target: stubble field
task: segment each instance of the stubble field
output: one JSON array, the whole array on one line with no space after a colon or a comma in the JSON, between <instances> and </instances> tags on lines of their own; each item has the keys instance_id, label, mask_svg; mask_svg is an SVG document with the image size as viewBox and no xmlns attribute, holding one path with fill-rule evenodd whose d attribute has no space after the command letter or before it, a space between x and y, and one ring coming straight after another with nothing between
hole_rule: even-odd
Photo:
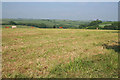
<instances>
[{"instance_id":1,"label":"stubble field","mask_svg":"<svg viewBox=\"0 0 120 80\"><path fill-rule=\"evenodd\" d=\"M118 51L119 53L118 46L118 31L116 30L95 30L75 29L49 29L29 28L22 28L10 29L3 28L2 31L2 77L5 78L20 78L22 77L27 78L25 77L32 78L30 77L39 78L68 78L117 78L118 75L117 70L118 72L117 66L118 68Z\"/></svg>"}]
</instances>

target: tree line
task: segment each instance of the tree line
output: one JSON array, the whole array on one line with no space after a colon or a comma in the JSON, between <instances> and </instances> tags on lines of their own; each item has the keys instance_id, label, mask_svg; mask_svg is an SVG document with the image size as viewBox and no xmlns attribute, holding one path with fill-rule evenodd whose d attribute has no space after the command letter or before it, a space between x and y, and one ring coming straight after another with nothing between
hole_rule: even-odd
<instances>
[{"instance_id":1,"label":"tree line","mask_svg":"<svg viewBox=\"0 0 120 80\"><path fill-rule=\"evenodd\" d=\"M70 28L83 29L98 29L96 28L103 29L116 30L120 30L120 28L117 26L120 26L120 22L114 22L110 25L106 25L103 27L99 27L99 23L100 24L103 22L101 20L97 19L98 20L91 21L91 22L87 24L83 24L79 25L79 27L72 26L66 25L68 26L64 25L60 24L61 25L54 25L51 27L47 25L44 23L36 24L38 23L16 23L15 21L11 21L8 23L2 23L2 25L21 25L32 26L40 28L59 28L61 26L64 28Z\"/></svg>"},{"instance_id":2,"label":"tree line","mask_svg":"<svg viewBox=\"0 0 120 80\"><path fill-rule=\"evenodd\" d=\"M103 27L99 27L99 24L103 22L102 21L97 19L98 20L92 21L88 24L85 24L79 25L80 30L81 29L98 29L96 28L102 29L115 30L120 30L120 22L114 22L110 24L112 25L106 25Z\"/></svg>"}]
</instances>

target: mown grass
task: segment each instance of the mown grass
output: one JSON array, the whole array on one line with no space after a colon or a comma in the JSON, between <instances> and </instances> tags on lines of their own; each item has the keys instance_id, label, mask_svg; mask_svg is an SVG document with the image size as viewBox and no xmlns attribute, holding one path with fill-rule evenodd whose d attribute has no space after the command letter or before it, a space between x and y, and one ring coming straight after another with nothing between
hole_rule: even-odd
<instances>
[{"instance_id":1,"label":"mown grass","mask_svg":"<svg viewBox=\"0 0 120 80\"><path fill-rule=\"evenodd\" d=\"M32 78L32 77L37 78L49 78L54 77L54 78L58 77L63 78L72 78L76 77L83 78L117 78L118 72L117 74L118 56L118 51L119 53L118 46L118 31L112 30L99 30L69 29L47 29L29 28L25 28L7 29L3 28L2 31L2 56L3 60L2 65L2 77L5 78L23 77L27 77Z\"/></svg>"}]
</instances>

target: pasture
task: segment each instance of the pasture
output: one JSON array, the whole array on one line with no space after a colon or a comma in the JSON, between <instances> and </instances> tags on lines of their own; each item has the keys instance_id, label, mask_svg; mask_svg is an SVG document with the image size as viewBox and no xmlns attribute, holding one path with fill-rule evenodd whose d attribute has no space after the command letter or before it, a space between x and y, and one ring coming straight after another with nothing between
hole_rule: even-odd
<instances>
[{"instance_id":1,"label":"pasture","mask_svg":"<svg viewBox=\"0 0 120 80\"><path fill-rule=\"evenodd\" d=\"M77 29L49 29L29 28L18 28L14 29L8 28L9 29L3 28L2 31L2 78L24 78L33 78L31 77L38 78L117 78L118 76L118 67L117 69L118 63L118 51L119 53L118 46L118 31L116 30L97 30Z\"/></svg>"},{"instance_id":2,"label":"pasture","mask_svg":"<svg viewBox=\"0 0 120 80\"><path fill-rule=\"evenodd\" d=\"M57 19L53 20L51 20L47 19L49 20L45 19L37 19L39 20L35 19L3 19L2 22L3 24L7 24L11 21L13 21L18 24L22 24L20 23L24 24L29 23L30 24L34 24L32 23L37 24L41 24L42 23L46 24L47 27L52 28L54 24L55 25L57 26L55 27L61 27L59 26L66 27L77 27L81 24L86 24L90 22L91 21L79 21L65 20L58 20L60 19L56 20ZM20 26L20 28L21 28L21 27Z\"/></svg>"}]
</instances>

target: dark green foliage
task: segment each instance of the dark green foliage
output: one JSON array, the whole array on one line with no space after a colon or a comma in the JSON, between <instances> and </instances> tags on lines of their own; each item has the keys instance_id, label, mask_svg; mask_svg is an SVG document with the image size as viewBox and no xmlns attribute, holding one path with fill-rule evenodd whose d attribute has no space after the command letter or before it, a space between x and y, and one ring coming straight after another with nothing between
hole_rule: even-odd
<instances>
[{"instance_id":1,"label":"dark green foliage","mask_svg":"<svg viewBox=\"0 0 120 80\"><path fill-rule=\"evenodd\" d=\"M95 26L88 26L87 29L94 29L98 28L98 25L93 25Z\"/></svg>"},{"instance_id":2,"label":"dark green foliage","mask_svg":"<svg viewBox=\"0 0 120 80\"><path fill-rule=\"evenodd\" d=\"M42 28L47 28L46 24L42 23L37 27Z\"/></svg>"},{"instance_id":3,"label":"dark green foliage","mask_svg":"<svg viewBox=\"0 0 120 80\"><path fill-rule=\"evenodd\" d=\"M11 25L15 25L17 24L13 21L10 21L9 24Z\"/></svg>"},{"instance_id":4,"label":"dark green foliage","mask_svg":"<svg viewBox=\"0 0 120 80\"><path fill-rule=\"evenodd\" d=\"M54 28L56 28L55 24L53 27Z\"/></svg>"},{"instance_id":5,"label":"dark green foliage","mask_svg":"<svg viewBox=\"0 0 120 80\"><path fill-rule=\"evenodd\" d=\"M120 28L120 22L113 22L115 23L110 24L112 25L104 26L104 29L117 30L119 29L120 30L119 26Z\"/></svg>"},{"instance_id":6,"label":"dark green foliage","mask_svg":"<svg viewBox=\"0 0 120 80\"><path fill-rule=\"evenodd\" d=\"M99 25L98 24L102 23L102 21L97 19L98 20L93 21L88 24L85 24L79 25L80 30L81 29L94 29L98 28Z\"/></svg>"},{"instance_id":7,"label":"dark green foliage","mask_svg":"<svg viewBox=\"0 0 120 80\"><path fill-rule=\"evenodd\" d=\"M81 24L83 25L79 25L80 30L81 29L84 29L89 25L85 24Z\"/></svg>"},{"instance_id":8,"label":"dark green foliage","mask_svg":"<svg viewBox=\"0 0 120 80\"><path fill-rule=\"evenodd\" d=\"M102 23L102 21L97 19L96 21L92 21L89 25L90 26L99 25L97 24Z\"/></svg>"},{"instance_id":9,"label":"dark green foliage","mask_svg":"<svg viewBox=\"0 0 120 80\"><path fill-rule=\"evenodd\" d=\"M2 21L2 25L20 25L31 26L41 28L56 28L63 27L64 29L68 28L73 29L98 29L96 28L100 29L104 29L117 30L119 29L120 31L120 26L119 22L113 22L109 21L103 22L102 21L98 19L94 21L88 22L79 21L65 20L56 20L42 19L38 20L30 19L3 19ZM103 25L102 27L98 25Z\"/></svg>"}]
</instances>

